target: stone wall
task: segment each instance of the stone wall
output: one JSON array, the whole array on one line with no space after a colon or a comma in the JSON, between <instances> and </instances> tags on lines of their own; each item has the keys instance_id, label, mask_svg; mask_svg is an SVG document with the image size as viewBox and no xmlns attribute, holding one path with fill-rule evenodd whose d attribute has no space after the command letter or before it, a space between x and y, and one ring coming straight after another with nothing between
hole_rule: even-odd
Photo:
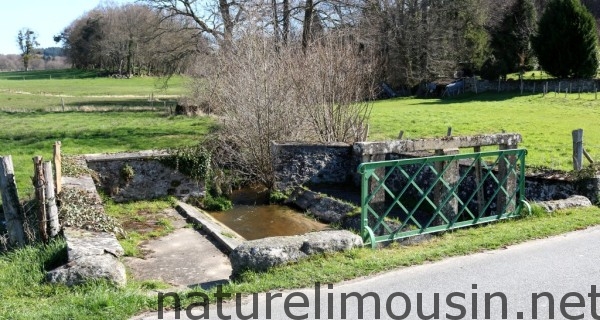
<instances>
[{"instance_id":1,"label":"stone wall","mask_svg":"<svg viewBox=\"0 0 600 320\"><path fill-rule=\"evenodd\" d=\"M344 143L326 144L282 143L272 142L271 149L275 179L275 188L279 190L288 190L296 186L316 184L338 184L347 182L352 171L357 168L352 167L352 146Z\"/></svg>"},{"instance_id":2,"label":"stone wall","mask_svg":"<svg viewBox=\"0 0 600 320\"><path fill-rule=\"evenodd\" d=\"M543 87L548 83L548 92L550 93L559 91L564 94L565 90L570 90L571 93L584 92L595 92L599 84L598 80L523 80L523 93L542 93ZM521 81L516 80L500 81L476 80L473 78L468 78L465 82L465 92L475 92L480 93L489 91L492 92L513 92L521 90Z\"/></svg>"},{"instance_id":3,"label":"stone wall","mask_svg":"<svg viewBox=\"0 0 600 320\"><path fill-rule=\"evenodd\" d=\"M312 186L322 184L337 184L352 185L359 190L360 181L356 168L361 161L369 161L375 153L373 148L387 152L382 158L373 158L373 160L390 160L414 156L408 155L401 156L394 152L407 146L414 149L413 145L424 144L418 141L400 140L399 141L364 143L358 143L352 146L346 144L326 145L291 143L273 143L272 147L275 176L275 188L279 190L289 190L301 185ZM582 195L587 197L594 203L598 202L598 195L600 188L600 178L591 178L584 181L573 181L562 176L550 175L534 175L526 177L525 187L526 191L525 198L530 201L544 201L562 199L575 195ZM466 186L462 193L467 194L470 188L468 183L474 184L474 177L469 177L461 184ZM390 180L392 184L398 187L404 182L402 177L392 176ZM490 180L487 184L485 195L490 195L495 184ZM466 138L451 137L461 143ZM422 174L425 181L428 175L426 171ZM495 203L492 203L490 210L494 209ZM461 166L461 171L465 170L466 166ZM509 138L508 142L513 142Z\"/></svg>"},{"instance_id":4,"label":"stone wall","mask_svg":"<svg viewBox=\"0 0 600 320\"><path fill-rule=\"evenodd\" d=\"M160 159L164 159L168 155L163 152L150 151L143 152L112 154L90 155L85 156L88 167L98 174L98 181L96 181L100 188L116 202L123 202L159 198L167 196L175 196L181 199L186 199L190 196L201 196L204 191L204 186L191 179L185 175L162 163Z\"/></svg>"}]
</instances>

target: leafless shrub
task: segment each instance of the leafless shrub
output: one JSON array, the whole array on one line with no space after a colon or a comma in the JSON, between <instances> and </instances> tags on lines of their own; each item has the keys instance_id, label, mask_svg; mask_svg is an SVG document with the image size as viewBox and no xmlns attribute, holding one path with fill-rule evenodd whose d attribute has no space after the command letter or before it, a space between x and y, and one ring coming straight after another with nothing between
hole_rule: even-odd
<instances>
[{"instance_id":1,"label":"leafless shrub","mask_svg":"<svg viewBox=\"0 0 600 320\"><path fill-rule=\"evenodd\" d=\"M217 136L212 141L212 147L218 167L237 173L240 177L270 186L272 179L272 170L270 141L320 141L325 142L342 141L349 142L360 140L364 133L371 106L369 100L373 85L371 75L370 59L361 56L357 46L333 36L314 43L305 53L300 45L276 46L271 38L258 31L242 34L228 47L209 57L212 61L196 71L203 76L197 78L194 84L195 101L208 101L219 118L220 129Z\"/></svg>"},{"instance_id":2,"label":"leafless shrub","mask_svg":"<svg viewBox=\"0 0 600 320\"><path fill-rule=\"evenodd\" d=\"M371 56L365 53L361 53L358 46L338 35L329 35L317 45L311 47L302 59L292 59L294 65L291 69L295 71L289 74L290 78L294 82L295 104L302 108L310 126L310 131L314 133L320 142L352 142L362 140L365 135L366 128L372 105L371 99L374 95L374 64Z\"/></svg>"}]
</instances>

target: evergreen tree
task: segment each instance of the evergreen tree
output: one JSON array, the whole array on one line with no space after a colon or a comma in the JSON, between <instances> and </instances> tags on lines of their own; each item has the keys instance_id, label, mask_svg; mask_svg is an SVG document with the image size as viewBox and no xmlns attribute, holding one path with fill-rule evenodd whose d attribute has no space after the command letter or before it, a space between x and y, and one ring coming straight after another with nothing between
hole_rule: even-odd
<instances>
[{"instance_id":1,"label":"evergreen tree","mask_svg":"<svg viewBox=\"0 0 600 320\"><path fill-rule=\"evenodd\" d=\"M595 20L589 11L581 4L580 0L551 0L540 20L538 27L538 34L533 39L533 46L540 64L545 71L554 76L561 78L595 78L599 64L597 48L598 44L598 38Z\"/></svg>"},{"instance_id":2,"label":"evergreen tree","mask_svg":"<svg viewBox=\"0 0 600 320\"><path fill-rule=\"evenodd\" d=\"M499 77L504 77L509 73L520 71L524 71L530 64L532 56L531 42L530 40L535 31L536 11L532 0L517 0L508 8L500 23L491 32L491 39L490 43L491 53L491 57L482 65L481 76L487 79L496 79Z\"/></svg>"}]
</instances>

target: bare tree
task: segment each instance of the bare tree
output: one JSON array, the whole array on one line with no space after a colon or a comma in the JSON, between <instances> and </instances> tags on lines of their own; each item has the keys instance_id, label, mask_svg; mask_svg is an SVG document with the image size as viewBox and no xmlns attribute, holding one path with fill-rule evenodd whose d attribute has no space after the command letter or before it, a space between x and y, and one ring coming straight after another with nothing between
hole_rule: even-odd
<instances>
[{"instance_id":1,"label":"bare tree","mask_svg":"<svg viewBox=\"0 0 600 320\"><path fill-rule=\"evenodd\" d=\"M190 19L182 16L167 18L159 12L145 5L135 4L128 4L120 6L111 5L98 7L76 20L60 35L55 37L55 40L63 41L64 48L75 67L90 69L104 69L114 73L130 75L144 72L148 74L168 75L184 71L191 63L201 47L207 47L207 43L196 31L189 28Z\"/></svg>"},{"instance_id":2,"label":"bare tree","mask_svg":"<svg viewBox=\"0 0 600 320\"><path fill-rule=\"evenodd\" d=\"M220 43L231 40L235 31L235 26L244 18L244 5L248 0L233 1L223 0L143 0L143 2L156 9L164 13L164 18L167 19L179 16L189 17L194 23L193 27L202 33L210 35L215 42Z\"/></svg>"}]
</instances>

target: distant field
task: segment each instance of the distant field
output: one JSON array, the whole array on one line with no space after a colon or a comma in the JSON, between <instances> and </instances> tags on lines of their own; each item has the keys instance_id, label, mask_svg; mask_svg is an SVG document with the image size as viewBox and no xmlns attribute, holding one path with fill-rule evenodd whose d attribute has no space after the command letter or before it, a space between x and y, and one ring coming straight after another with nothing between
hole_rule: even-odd
<instances>
[{"instance_id":1,"label":"distant field","mask_svg":"<svg viewBox=\"0 0 600 320\"><path fill-rule=\"evenodd\" d=\"M443 99L424 99L402 98L376 102L371 117L370 140L395 139L401 130L405 131L404 138L414 138L444 136L448 127L452 126L454 135L465 135L506 132L522 133L523 139L521 146L530 150L526 160L529 165L543 166L555 169L572 170L572 130L580 128L584 129L584 145L596 160L600 160L600 100L595 100L594 94L582 94L580 99L577 94L564 95L551 93L545 97L541 95L528 95L487 93L478 95L468 95L457 98Z\"/></svg>"},{"instance_id":2,"label":"distant field","mask_svg":"<svg viewBox=\"0 0 600 320\"><path fill-rule=\"evenodd\" d=\"M173 77L165 84L165 79L153 77L136 77L129 79L117 79L105 77L98 77L96 73L76 70L54 70L50 71L12 72L0 72L0 110L9 111L25 111L29 110L48 111L61 111L64 103L65 110L79 110L141 108L172 106L176 103L177 98L185 93L185 79L179 76Z\"/></svg>"}]
</instances>

